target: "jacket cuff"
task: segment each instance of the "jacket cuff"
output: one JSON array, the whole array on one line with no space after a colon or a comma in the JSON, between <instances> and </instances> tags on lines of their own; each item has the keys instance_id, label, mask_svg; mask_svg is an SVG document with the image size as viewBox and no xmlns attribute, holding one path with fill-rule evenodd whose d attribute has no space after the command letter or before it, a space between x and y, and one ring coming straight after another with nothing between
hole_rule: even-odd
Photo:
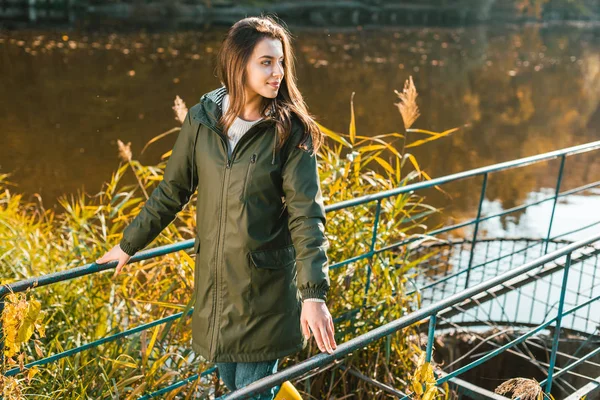
<instances>
[{"instance_id":1,"label":"jacket cuff","mask_svg":"<svg viewBox=\"0 0 600 400\"><path fill-rule=\"evenodd\" d=\"M123 252L124 252L130 256L132 256L139 250L134 247L123 237L120 242L119 246Z\"/></svg>"},{"instance_id":2,"label":"jacket cuff","mask_svg":"<svg viewBox=\"0 0 600 400\"><path fill-rule=\"evenodd\" d=\"M321 299L325 301L327 300L327 292L321 289L313 288L306 288L301 290L302 301L303 300L310 298L314 298Z\"/></svg>"}]
</instances>

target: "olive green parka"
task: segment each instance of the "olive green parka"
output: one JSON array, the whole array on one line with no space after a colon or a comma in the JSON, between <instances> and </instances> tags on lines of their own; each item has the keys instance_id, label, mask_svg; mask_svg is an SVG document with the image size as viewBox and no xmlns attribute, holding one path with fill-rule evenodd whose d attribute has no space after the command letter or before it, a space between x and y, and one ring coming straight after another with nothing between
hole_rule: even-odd
<instances>
[{"instance_id":1,"label":"olive green parka","mask_svg":"<svg viewBox=\"0 0 600 400\"><path fill-rule=\"evenodd\" d=\"M281 149L277 149L274 121L268 117L251 127L238 142L230 157L228 153L229 143L218 122L222 112L222 100L227 91L224 86L203 95L198 103L188 111L166 166L163 178L132 222L124 230L120 248L131 256L152 242L188 202L197 187L194 290L196 299L192 317L192 349L210 362L251 362L277 359L297 352L307 345L300 326L301 299L318 298L326 300L330 285L327 251L329 243L325 235L326 218L317 167L317 157L313 154L310 136L302 142L304 130L300 120L294 115L290 137Z\"/></svg>"}]
</instances>

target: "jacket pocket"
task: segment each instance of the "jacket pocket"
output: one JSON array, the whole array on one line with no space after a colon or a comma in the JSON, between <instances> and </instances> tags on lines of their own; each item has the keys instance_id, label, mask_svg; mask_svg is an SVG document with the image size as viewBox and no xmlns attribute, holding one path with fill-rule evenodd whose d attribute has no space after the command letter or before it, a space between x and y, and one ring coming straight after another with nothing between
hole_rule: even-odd
<instances>
[{"instance_id":1,"label":"jacket pocket","mask_svg":"<svg viewBox=\"0 0 600 400\"><path fill-rule=\"evenodd\" d=\"M295 249L293 245L290 245L285 247L277 249L263 250L255 251L250 253L251 259L253 263L257 268L270 269L281 269L289 267L295 262Z\"/></svg>"},{"instance_id":2,"label":"jacket pocket","mask_svg":"<svg viewBox=\"0 0 600 400\"><path fill-rule=\"evenodd\" d=\"M277 314L289 312L293 312L297 306L297 294L295 260L295 250L293 244L285 247L276 249L256 251L250 253L251 267L251 275L250 308L255 315Z\"/></svg>"},{"instance_id":3,"label":"jacket pocket","mask_svg":"<svg viewBox=\"0 0 600 400\"><path fill-rule=\"evenodd\" d=\"M253 153L251 156L249 165L248 166L245 177L244 182L242 193L240 200L246 200L247 192L248 185L249 185L256 162L257 154Z\"/></svg>"}]
</instances>

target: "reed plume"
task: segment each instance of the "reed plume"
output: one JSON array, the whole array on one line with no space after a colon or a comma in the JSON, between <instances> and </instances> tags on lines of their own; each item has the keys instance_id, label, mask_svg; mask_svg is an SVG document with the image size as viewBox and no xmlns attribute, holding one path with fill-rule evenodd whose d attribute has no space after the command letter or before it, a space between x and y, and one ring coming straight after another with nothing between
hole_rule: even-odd
<instances>
[{"instance_id":1,"label":"reed plume","mask_svg":"<svg viewBox=\"0 0 600 400\"><path fill-rule=\"evenodd\" d=\"M401 92L394 90L400 101L398 103L394 103L398 108L403 120L405 129L409 129L415 121L420 115L419 109L416 100L418 94L412 78L412 75L406 82L403 91Z\"/></svg>"},{"instance_id":2,"label":"reed plume","mask_svg":"<svg viewBox=\"0 0 600 400\"><path fill-rule=\"evenodd\" d=\"M172 108L175 112L175 119L179 121L181 123L183 123L188 112L188 110L184 101L177 95Z\"/></svg>"},{"instance_id":3,"label":"reed plume","mask_svg":"<svg viewBox=\"0 0 600 400\"><path fill-rule=\"evenodd\" d=\"M495 389L495 393L502 395L511 392L513 392L511 399L519 398L522 400L543 400L544 394L539 384L535 379L519 378L513 378L503 383Z\"/></svg>"}]
</instances>

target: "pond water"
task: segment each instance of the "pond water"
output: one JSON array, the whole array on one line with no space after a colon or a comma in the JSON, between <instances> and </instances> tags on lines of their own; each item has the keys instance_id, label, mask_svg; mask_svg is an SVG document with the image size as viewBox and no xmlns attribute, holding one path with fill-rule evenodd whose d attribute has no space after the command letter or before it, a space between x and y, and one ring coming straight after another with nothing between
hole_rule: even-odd
<instances>
[{"instance_id":1,"label":"pond water","mask_svg":"<svg viewBox=\"0 0 600 400\"><path fill-rule=\"evenodd\" d=\"M476 26L460 28L401 28L324 30L320 29L293 30L299 87L317 120L334 131L347 132L350 118L350 99L353 91L358 135L372 135L403 131L394 89L401 91L405 81L412 75L418 91L421 116L413 127L441 131L458 126L462 129L445 138L410 150L432 178L593 141L600 140L600 26L592 24L548 24ZM192 107L202 94L219 86L214 70L214 57L227 28L213 27L205 31L138 31L58 29L0 31L0 173L12 173L10 180L19 186L10 189L32 199L35 192L41 195L45 207L60 209L56 198L82 190L95 195L118 165L116 139L131 143L133 156L145 164L154 164L173 146L174 134L139 152L150 139L178 125L171 108L177 95ZM491 175L483 208L496 211L516 206L555 188L559 160ZM446 210L447 224L475 216L482 179L471 179L444 187L454 198ZM600 180L599 151L568 157L561 189L565 190ZM543 231L549 216L523 212L505 217L496 224L487 224L486 235ZM575 205L580 214L600 217L598 193L582 192ZM449 204L449 199L436 190L426 191L428 203L438 206ZM408 142L421 138L412 133Z\"/></svg>"}]
</instances>

